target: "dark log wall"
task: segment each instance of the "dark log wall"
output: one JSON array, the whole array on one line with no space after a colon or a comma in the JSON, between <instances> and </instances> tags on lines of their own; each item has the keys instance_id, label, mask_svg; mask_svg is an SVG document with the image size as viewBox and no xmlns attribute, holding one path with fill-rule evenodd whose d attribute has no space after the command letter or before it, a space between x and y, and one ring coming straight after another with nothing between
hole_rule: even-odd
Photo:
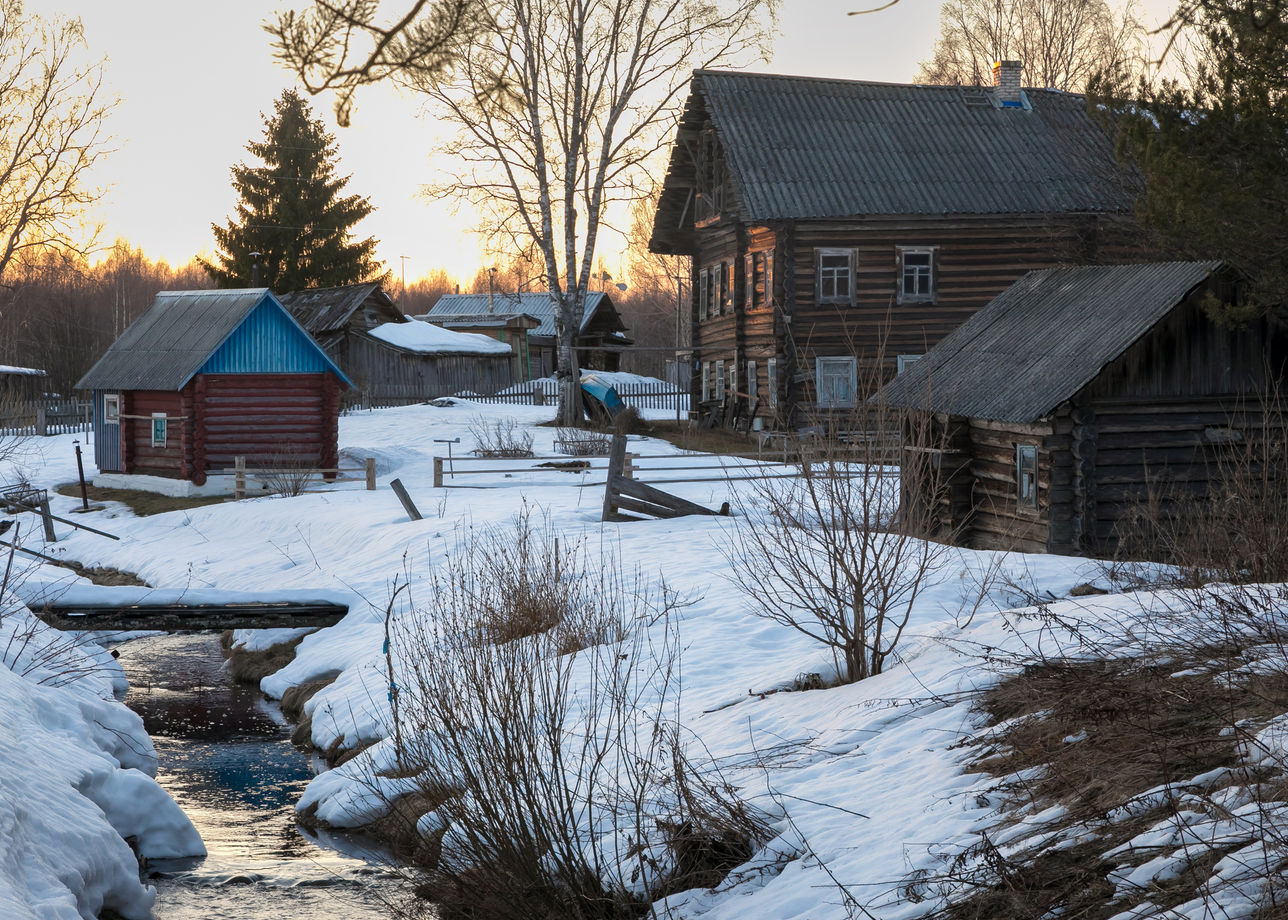
<instances>
[{"instance_id":1,"label":"dark log wall","mask_svg":"<svg viewBox=\"0 0 1288 920\"><path fill-rule=\"evenodd\" d=\"M183 478L185 466L191 464L191 413L186 422L179 421L185 414L184 400L179 392L135 390L123 392L121 410L122 468L124 473L165 476L172 478ZM165 447L153 447L152 442L152 424L150 417L155 413L164 413L169 420L167 424L167 442Z\"/></svg>"},{"instance_id":2,"label":"dark log wall","mask_svg":"<svg viewBox=\"0 0 1288 920\"><path fill-rule=\"evenodd\" d=\"M288 463L316 467L334 466L338 411L338 386L332 374L250 374L242 375L205 375L197 422L203 433L207 469L227 469L234 465L236 456L244 456L251 467Z\"/></svg>"},{"instance_id":3,"label":"dark log wall","mask_svg":"<svg viewBox=\"0 0 1288 920\"><path fill-rule=\"evenodd\" d=\"M870 363L880 356L882 377L892 375L899 355L921 355L1027 271L1064 264L1125 260L1140 255L1123 217L1099 215L874 218L844 222L789 222L774 226L742 226L727 218L697 229L691 306L696 362L738 361L740 388L746 360L754 360L762 384L767 383L766 361L777 359L783 400L808 410L814 399L813 359L818 356L859 354ZM823 304L816 303L817 252L820 248L852 251L855 275L853 303ZM923 303L898 303L899 247L934 248L934 299ZM723 263L734 266L733 310L699 320L700 270ZM774 251L773 308L747 311L747 253ZM763 391L759 415L770 417L773 411ZM695 392L700 389L700 373L695 376ZM799 412L792 423L807 421Z\"/></svg>"},{"instance_id":4,"label":"dark log wall","mask_svg":"<svg viewBox=\"0 0 1288 920\"><path fill-rule=\"evenodd\" d=\"M1047 551L1049 518L1053 495L1063 502L1068 488L1065 471L1052 463L1052 444L1058 443L1059 431L1051 422L1028 425L971 419L969 423L969 469L972 486L970 500L972 508L963 542L981 548L1041 552ZM1016 447L1019 443L1038 445L1038 507L1036 511L1019 509L1016 476Z\"/></svg>"}]
</instances>

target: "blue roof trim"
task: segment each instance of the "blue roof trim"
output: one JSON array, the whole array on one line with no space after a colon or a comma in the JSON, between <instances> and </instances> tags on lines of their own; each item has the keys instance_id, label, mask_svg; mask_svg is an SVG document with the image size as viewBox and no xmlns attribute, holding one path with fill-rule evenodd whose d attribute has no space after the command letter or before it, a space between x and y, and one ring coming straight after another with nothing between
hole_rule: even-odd
<instances>
[{"instance_id":1,"label":"blue roof trim","mask_svg":"<svg viewBox=\"0 0 1288 920\"><path fill-rule=\"evenodd\" d=\"M334 373L346 386L353 387L352 382L293 317L269 290L265 289L264 295L242 322L238 324L211 354L199 369L183 381L183 385L198 374L235 373Z\"/></svg>"}]
</instances>

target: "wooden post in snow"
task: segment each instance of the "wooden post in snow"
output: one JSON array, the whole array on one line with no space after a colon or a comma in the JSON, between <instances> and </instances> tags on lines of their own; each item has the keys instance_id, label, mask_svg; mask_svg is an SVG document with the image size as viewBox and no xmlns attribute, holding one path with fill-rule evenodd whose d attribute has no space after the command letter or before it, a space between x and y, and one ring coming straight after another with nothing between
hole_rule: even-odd
<instances>
[{"instance_id":1,"label":"wooden post in snow","mask_svg":"<svg viewBox=\"0 0 1288 920\"><path fill-rule=\"evenodd\" d=\"M411 499L405 488L399 479L393 479L390 484L391 488L397 496L410 517L413 521L422 519L422 516Z\"/></svg>"},{"instance_id":2,"label":"wooden post in snow","mask_svg":"<svg viewBox=\"0 0 1288 920\"><path fill-rule=\"evenodd\" d=\"M246 498L246 464L244 456L237 456L235 459L235 470L234 499L238 500Z\"/></svg>"},{"instance_id":3,"label":"wooden post in snow","mask_svg":"<svg viewBox=\"0 0 1288 920\"><path fill-rule=\"evenodd\" d=\"M54 528L48 497L45 493L40 501L39 506L43 524L45 541L48 543L53 543L57 542L57 538Z\"/></svg>"},{"instance_id":4,"label":"wooden post in snow","mask_svg":"<svg viewBox=\"0 0 1288 920\"><path fill-rule=\"evenodd\" d=\"M365 462L366 488L369 491L376 491L376 470L374 457L366 457Z\"/></svg>"},{"instance_id":5,"label":"wooden post in snow","mask_svg":"<svg viewBox=\"0 0 1288 920\"><path fill-rule=\"evenodd\" d=\"M433 458L433 488L443 488L443 465L444 461L442 457L437 456Z\"/></svg>"},{"instance_id":6,"label":"wooden post in snow","mask_svg":"<svg viewBox=\"0 0 1288 920\"><path fill-rule=\"evenodd\" d=\"M719 511L714 511L633 479L628 473L631 469L626 452L626 437L619 434L614 436L610 452L602 515L602 520L606 521L619 519L618 510L660 518L671 518L689 515L728 515L729 503L724 503Z\"/></svg>"}]
</instances>

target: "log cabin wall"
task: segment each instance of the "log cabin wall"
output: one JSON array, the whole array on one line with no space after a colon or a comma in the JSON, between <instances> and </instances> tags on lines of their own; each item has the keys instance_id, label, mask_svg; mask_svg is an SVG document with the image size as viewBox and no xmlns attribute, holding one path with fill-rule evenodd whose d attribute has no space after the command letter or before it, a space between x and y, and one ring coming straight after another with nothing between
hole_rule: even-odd
<instances>
[{"instance_id":1,"label":"log cabin wall","mask_svg":"<svg viewBox=\"0 0 1288 920\"><path fill-rule=\"evenodd\" d=\"M232 468L237 456L245 456L249 466L272 466L286 462L304 467L334 466L338 411L338 384L331 374L211 374L197 377L201 398L197 403L197 425L204 434L204 471Z\"/></svg>"},{"instance_id":2,"label":"log cabin wall","mask_svg":"<svg viewBox=\"0 0 1288 920\"><path fill-rule=\"evenodd\" d=\"M122 463L123 472L184 479L184 466L191 463L191 414L185 422L178 421L185 416L183 398L180 392L141 390L134 390L123 393L121 412ZM165 414L167 420L165 446L154 446L152 416L157 413Z\"/></svg>"},{"instance_id":3,"label":"log cabin wall","mask_svg":"<svg viewBox=\"0 0 1288 920\"><path fill-rule=\"evenodd\" d=\"M965 544L979 548L1037 552L1047 552L1053 476L1052 450L1048 446L1056 435L1055 426L1048 421L1029 425L969 419L969 473L973 486L970 498L971 512L962 540ZM1016 449L1020 444L1037 446L1037 509L1020 509L1017 485Z\"/></svg>"},{"instance_id":4,"label":"log cabin wall","mask_svg":"<svg viewBox=\"0 0 1288 920\"><path fill-rule=\"evenodd\" d=\"M899 356L920 356L1029 270L1105 258L1115 260L1132 254L1128 222L1117 216L1096 215L874 219L844 222L798 222L745 228L730 220L714 221L697 230L691 308L696 369L693 395L700 398L702 364L737 367L738 389L750 393L745 377L747 360L754 362L760 403L757 415L772 421L783 407L782 423L799 425L830 414L815 411L815 357L865 355L869 361L858 373L861 388L871 362L880 357L879 380L893 376ZM819 250L851 252L852 298L843 303L820 303L817 295ZM900 302L901 248L933 253L933 296L926 300ZM775 361L779 400L769 398L769 361ZM722 270L732 275L726 282L732 303L712 283ZM757 255L769 257L763 269Z\"/></svg>"},{"instance_id":5,"label":"log cabin wall","mask_svg":"<svg viewBox=\"0 0 1288 920\"><path fill-rule=\"evenodd\" d=\"M464 391L491 395L514 384L512 355L476 354L423 354L396 348L371 336L351 336L346 372L362 395L355 393L353 399L387 400L405 402L424 401Z\"/></svg>"}]
</instances>

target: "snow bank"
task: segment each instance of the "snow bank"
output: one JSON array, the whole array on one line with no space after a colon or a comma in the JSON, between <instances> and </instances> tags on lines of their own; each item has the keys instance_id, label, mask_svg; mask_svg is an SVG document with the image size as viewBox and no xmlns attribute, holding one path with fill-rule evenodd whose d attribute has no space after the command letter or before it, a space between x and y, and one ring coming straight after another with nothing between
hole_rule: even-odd
<instances>
[{"instance_id":1,"label":"snow bank","mask_svg":"<svg viewBox=\"0 0 1288 920\"><path fill-rule=\"evenodd\" d=\"M136 857L124 838L133 838L140 857L164 858L204 855L205 849L195 828L155 779L156 755L139 717L111 696L124 679L114 659L99 647L47 628L11 597L0 597L0 664L0 774L0 915L9 920L89 920L108 908L130 919L150 917L156 892L140 882Z\"/></svg>"},{"instance_id":2,"label":"snow bank","mask_svg":"<svg viewBox=\"0 0 1288 920\"><path fill-rule=\"evenodd\" d=\"M407 323L386 323L371 329L370 334L378 339L408 350L426 354L450 354L459 353L506 355L513 353L510 346L483 334L455 332L417 319Z\"/></svg>"}]
</instances>

